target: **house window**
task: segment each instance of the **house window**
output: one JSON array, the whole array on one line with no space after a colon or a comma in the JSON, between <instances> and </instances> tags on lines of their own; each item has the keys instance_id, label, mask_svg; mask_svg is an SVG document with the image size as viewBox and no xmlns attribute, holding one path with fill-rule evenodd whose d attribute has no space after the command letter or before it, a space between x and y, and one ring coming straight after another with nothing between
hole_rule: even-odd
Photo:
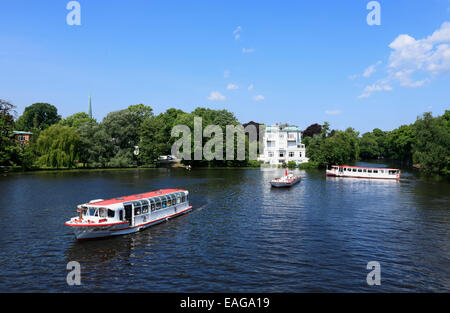
<instances>
[{"instance_id":1,"label":"house window","mask_svg":"<svg viewBox=\"0 0 450 313\"><path fill-rule=\"evenodd\" d=\"M284 157L284 152L280 152L279 155L280 157Z\"/></svg>"},{"instance_id":2,"label":"house window","mask_svg":"<svg viewBox=\"0 0 450 313\"><path fill-rule=\"evenodd\" d=\"M273 152L269 152L268 155L270 158L274 156Z\"/></svg>"},{"instance_id":3,"label":"house window","mask_svg":"<svg viewBox=\"0 0 450 313\"><path fill-rule=\"evenodd\" d=\"M294 157L294 152L289 152L289 157Z\"/></svg>"}]
</instances>

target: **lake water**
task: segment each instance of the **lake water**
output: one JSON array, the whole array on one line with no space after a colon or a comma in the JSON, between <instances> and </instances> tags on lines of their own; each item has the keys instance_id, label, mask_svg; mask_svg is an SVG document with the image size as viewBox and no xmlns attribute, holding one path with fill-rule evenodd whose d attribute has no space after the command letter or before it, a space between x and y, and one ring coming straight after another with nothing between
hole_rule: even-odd
<instances>
[{"instance_id":1,"label":"lake water","mask_svg":"<svg viewBox=\"0 0 450 313\"><path fill-rule=\"evenodd\" d=\"M28 173L0 176L0 292L205 292L372 292L450 291L450 183L422 180L407 172L400 181L391 181L325 177L324 171L295 171L303 177L301 183L289 189L272 189L268 181L284 170L206 169L162 169ZM77 242L71 230L63 223L76 214L76 205L100 198L106 199L164 188L183 188L190 191L193 212L137 233L103 240ZM68 286L66 264L77 260L81 265L81 286ZM370 271L366 267L371 260L381 264L381 286L369 286L365 278Z\"/></svg>"}]
</instances>

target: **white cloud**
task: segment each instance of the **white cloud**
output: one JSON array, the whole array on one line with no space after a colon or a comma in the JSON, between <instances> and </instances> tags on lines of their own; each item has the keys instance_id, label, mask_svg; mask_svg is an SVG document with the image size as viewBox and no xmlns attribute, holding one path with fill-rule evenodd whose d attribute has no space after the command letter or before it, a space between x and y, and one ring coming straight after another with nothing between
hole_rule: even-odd
<instances>
[{"instance_id":1,"label":"white cloud","mask_svg":"<svg viewBox=\"0 0 450 313\"><path fill-rule=\"evenodd\" d=\"M241 26L238 26L233 32L235 40L236 40L240 39L240 33L242 29Z\"/></svg>"},{"instance_id":2,"label":"white cloud","mask_svg":"<svg viewBox=\"0 0 450 313\"><path fill-rule=\"evenodd\" d=\"M227 90L232 90L239 89L239 86L238 86L234 84L231 83L227 85Z\"/></svg>"},{"instance_id":3,"label":"white cloud","mask_svg":"<svg viewBox=\"0 0 450 313\"><path fill-rule=\"evenodd\" d=\"M253 90L254 86L253 84L252 84L248 86L248 90L250 91Z\"/></svg>"},{"instance_id":4,"label":"white cloud","mask_svg":"<svg viewBox=\"0 0 450 313\"><path fill-rule=\"evenodd\" d=\"M376 71L376 67L382 63L383 62L379 61L378 62L366 68L363 74L363 77L368 78Z\"/></svg>"},{"instance_id":5,"label":"white cloud","mask_svg":"<svg viewBox=\"0 0 450 313\"><path fill-rule=\"evenodd\" d=\"M392 90L391 85L397 83L403 87L420 87L430 82L439 75L450 71L450 22L444 22L439 29L435 31L428 37L421 39L416 39L411 36L406 34L402 34L396 37L389 45L392 50L389 57L389 62L386 77L371 85L366 86L359 98L365 98L370 96L373 92L380 91L387 91ZM369 67L366 71L369 76L372 74Z\"/></svg>"},{"instance_id":6,"label":"white cloud","mask_svg":"<svg viewBox=\"0 0 450 313\"><path fill-rule=\"evenodd\" d=\"M341 114L341 111L339 110L327 110L326 109L325 114L330 115L337 115Z\"/></svg>"},{"instance_id":7,"label":"white cloud","mask_svg":"<svg viewBox=\"0 0 450 313\"><path fill-rule=\"evenodd\" d=\"M347 77L351 80L353 80L360 77L369 78L372 74L376 72L376 67L382 63L383 62L379 61L372 65L371 65L364 70L363 74L354 74Z\"/></svg>"},{"instance_id":8,"label":"white cloud","mask_svg":"<svg viewBox=\"0 0 450 313\"><path fill-rule=\"evenodd\" d=\"M216 91L212 91L210 94L210 97L209 95L208 100L213 101L222 101L226 100L226 97L221 94L221 93Z\"/></svg>"},{"instance_id":9,"label":"white cloud","mask_svg":"<svg viewBox=\"0 0 450 313\"><path fill-rule=\"evenodd\" d=\"M264 96L262 95L256 95L258 96L254 96L253 99L256 101L260 101L264 100Z\"/></svg>"},{"instance_id":10,"label":"white cloud","mask_svg":"<svg viewBox=\"0 0 450 313\"><path fill-rule=\"evenodd\" d=\"M251 53L255 52L255 49L251 48L250 49L244 48L243 47L242 52L245 54Z\"/></svg>"},{"instance_id":11,"label":"white cloud","mask_svg":"<svg viewBox=\"0 0 450 313\"><path fill-rule=\"evenodd\" d=\"M357 98L368 98L373 92L380 91L391 91L392 89L392 87L385 82L383 81L381 81L365 87L363 93Z\"/></svg>"}]
</instances>

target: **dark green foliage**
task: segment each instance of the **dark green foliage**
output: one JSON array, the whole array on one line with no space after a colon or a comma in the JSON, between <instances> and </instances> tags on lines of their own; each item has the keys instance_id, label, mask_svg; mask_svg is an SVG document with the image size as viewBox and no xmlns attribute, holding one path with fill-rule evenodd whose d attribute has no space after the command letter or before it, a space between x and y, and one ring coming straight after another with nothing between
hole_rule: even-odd
<instances>
[{"instance_id":1,"label":"dark green foliage","mask_svg":"<svg viewBox=\"0 0 450 313\"><path fill-rule=\"evenodd\" d=\"M450 111L447 110L444 116L433 118L431 113L426 113L415 122L413 126L415 135L415 140L413 146L413 162L420 164L421 168L424 172L429 174L434 173L446 175L450 174L450 168L449 164L450 158L450 134L449 121Z\"/></svg>"},{"instance_id":2,"label":"dark green foliage","mask_svg":"<svg viewBox=\"0 0 450 313\"><path fill-rule=\"evenodd\" d=\"M68 126L77 129L81 126L80 125L86 122L91 121L95 121L94 119L90 118L88 114L84 112L80 112L72 115L60 121L61 125L66 126Z\"/></svg>"},{"instance_id":3,"label":"dark green foliage","mask_svg":"<svg viewBox=\"0 0 450 313\"><path fill-rule=\"evenodd\" d=\"M26 107L24 113L19 118L16 122L16 130L38 132L46 129L52 125L58 123L61 119L57 112L57 108L51 104L45 103L35 103L30 106Z\"/></svg>"},{"instance_id":4,"label":"dark green foliage","mask_svg":"<svg viewBox=\"0 0 450 313\"><path fill-rule=\"evenodd\" d=\"M14 116L15 112L14 110L14 106L8 102L0 99L0 166L8 165L12 165L11 160L15 150L14 138L12 132L14 129Z\"/></svg>"},{"instance_id":5,"label":"dark green foliage","mask_svg":"<svg viewBox=\"0 0 450 313\"><path fill-rule=\"evenodd\" d=\"M322 128L322 133L319 135L315 135L309 142L307 150L307 157L309 157L311 161L315 163L320 167L325 167L329 165L339 165L351 162L359 159L359 142L358 133L353 128L349 128L345 131L336 131L336 130L329 132L329 125L325 124Z\"/></svg>"}]
</instances>

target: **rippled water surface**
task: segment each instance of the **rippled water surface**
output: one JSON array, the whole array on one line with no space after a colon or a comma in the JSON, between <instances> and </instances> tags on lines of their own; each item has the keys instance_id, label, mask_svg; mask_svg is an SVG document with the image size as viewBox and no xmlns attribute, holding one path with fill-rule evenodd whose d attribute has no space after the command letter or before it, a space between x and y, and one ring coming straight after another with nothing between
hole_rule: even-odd
<instances>
[{"instance_id":1,"label":"rippled water surface","mask_svg":"<svg viewBox=\"0 0 450 313\"><path fill-rule=\"evenodd\" d=\"M419 180L407 172L401 181L326 178L323 171L297 171L303 178L301 183L289 189L272 189L268 182L283 170L198 169L188 172L182 169L148 169L14 174L0 177L0 292L119 292L273 292L450 291L450 183ZM115 197L174 187L190 190L193 212L135 234L94 241L78 242L64 222L76 214L76 205L94 199ZM71 287L66 284L67 264L70 260L81 263L81 286ZM368 261L378 261L381 265L381 286L368 286L366 281Z\"/></svg>"}]
</instances>

